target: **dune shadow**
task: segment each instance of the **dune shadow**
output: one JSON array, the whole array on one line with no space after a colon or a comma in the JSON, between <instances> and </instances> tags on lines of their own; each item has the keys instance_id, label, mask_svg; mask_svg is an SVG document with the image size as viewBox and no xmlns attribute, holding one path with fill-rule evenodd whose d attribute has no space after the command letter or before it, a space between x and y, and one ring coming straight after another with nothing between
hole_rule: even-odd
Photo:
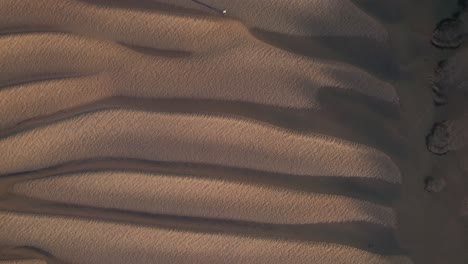
<instances>
[{"instance_id":1,"label":"dune shadow","mask_svg":"<svg viewBox=\"0 0 468 264\"><path fill-rule=\"evenodd\" d=\"M157 48L144 46L127 44L122 42L118 42L118 44L135 52L145 55L153 56L157 57L178 58L183 58L191 56L193 53L189 51L181 50L175 50L159 49Z\"/></svg>"},{"instance_id":2,"label":"dune shadow","mask_svg":"<svg viewBox=\"0 0 468 264\"><path fill-rule=\"evenodd\" d=\"M338 36L334 37L330 36L308 37L296 36L279 33L265 31L258 29L252 29L251 32L255 37L262 41L278 48L308 57L322 59L344 62L358 67L380 78L387 80L393 80L397 78L399 74L399 70L398 63L391 49L387 44L378 42L370 38L362 37L344 37Z\"/></svg>"},{"instance_id":3,"label":"dune shadow","mask_svg":"<svg viewBox=\"0 0 468 264\"><path fill-rule=\"evenodd\" d=\"M400 0L386 1L388 0L350 0L354 4L369 15L375 17L379 20L391 23L399 22L404 18L405 14L405 7L406 1Z\"/></svg>"},{"instance_id":4,"label":"dune shadow","mask_svg":"<svg viewBox=\"0 0 468 264\"><path fill-rule=\"evenodd\" d=\"M375 147L393 156L404 157L406 152L405 147L405 140L400 125L400 113L398 104L387 102L348 90L332 87L324 87L319 90L318 97L322 112L329 116L333 116L334 121L340 123L345 127L353 128L345 132L349 138L353 138L355 142L366 142L365 144Z\"/></svg>"}]
</instances>

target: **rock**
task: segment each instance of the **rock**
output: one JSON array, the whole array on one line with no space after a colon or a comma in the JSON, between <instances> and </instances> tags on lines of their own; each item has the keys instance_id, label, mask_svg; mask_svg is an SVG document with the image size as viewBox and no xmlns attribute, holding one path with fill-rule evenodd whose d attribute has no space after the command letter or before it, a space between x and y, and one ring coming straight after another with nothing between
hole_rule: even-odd
<instances>
[{"instance_id":1,"label":"rock","mask_svg":"<svg viewBox=\"0 0 468 264\"><path fill-rule=\"evenodd\" d=\"M452 18L447 18L438 23L438 24L433 32L432 37L432 41L433 45L439 48L448 49L453 49L457 48L462 44L464 33L464 27L462 22L460 19Z\"/></svg>"},{"instance_id":2,"label":"rock","mask_svg":"<svg viewBox=\"0 0 468 264\"><path fill-rule=\"evenodd\" d=\"M440 105L445 105L447 102L447 94L448 86L444 82L445 77L444 79L445 68L447 65L447 60L443 60L438 62L438 64L434 74L432 77L432 87L434 103L439 106Z\"/></svg>"},{"instance_id":3,"label":"rock","mask_svg":"<svg viewBox=\"0 0 468 264\"><path fill-rule=\"evenodd\" d=\"M429 192L436 193L440 192L445 188L446 184L446 182L444 178L435 178L431 176L430 176L425 179L425 190Z\"/></svg>"},{"instance_id":4,"label":"rock","mask_svg":"<svg viewBox=\"0 0 468 264\"><path fill-rule=\"evenodd\" d=\"M440 123L435 123L429 134L426 139L426 142L427 148L431 153L439 155L443 155L447 153L449 149L449 143L450 137L448 129L447 122L445 121Z\"/></svg>"}]
</instances>

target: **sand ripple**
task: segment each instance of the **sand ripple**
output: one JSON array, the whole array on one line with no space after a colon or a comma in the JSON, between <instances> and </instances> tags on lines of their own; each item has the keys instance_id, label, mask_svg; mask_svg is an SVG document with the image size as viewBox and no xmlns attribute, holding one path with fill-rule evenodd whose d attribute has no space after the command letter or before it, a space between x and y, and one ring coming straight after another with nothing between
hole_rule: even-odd
<instances>
[{"instance_id":1,"label":"sand ripple","mask_svg":"<svg viewBox=\"0 0 468 264\"><path fill-rule=\"evenodd\" d=\"M301 40L312 42L321 38L349 39L355 46L364 43L387 48L388 33L376 18L348 0L271 0L205 1L229 12L224 18L190 1L58 0L36 1L0 0L0 259L25 251L33 254L20 259L38 258L69 263L324 263L343 263L410 264L410 260L402 255L392 234L397 226L394 212L388 203L394 197L370 198L380 190L397 189L401 181L400 171L392 157L376 147L386 135L357 141L356 131L385 131L386 122L396 116L377 118L385 115L387 106L398 113L400 100L391 80L375 76L348 60L342 60L339 48L320 47L334 56L314 57L260 37L267 34L281 39L278 43ZM333 136L323 133L351 124L341 116L355 107L355 116L366 116L354 127L333 132ZM315 189L297 184L307 179L318 184ZM93 170L93 164L108 161L104 169ZM157 170L170 163L174 173ZM392 140L398 138L396 129L391 128ZM369 56L364 49L356 54ZM239 114L244 107L249 114ZM339 93L335 107L333 99Z\"/></svg>"}]
</instances>

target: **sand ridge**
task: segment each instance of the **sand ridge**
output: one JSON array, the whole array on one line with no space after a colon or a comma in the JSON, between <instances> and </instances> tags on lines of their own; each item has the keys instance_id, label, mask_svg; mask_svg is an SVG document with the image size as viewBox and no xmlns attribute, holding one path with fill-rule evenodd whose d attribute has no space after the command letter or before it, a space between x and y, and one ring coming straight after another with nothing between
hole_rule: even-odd
<instances>
[{"instance_id":1,"label":"sand ridge","mask_svg":"<svg viewBox=\"0 0 468 264\"><path fill-rule=\"evenodd\" d=\"M396 218L390 208L367 202L335 195L312 194L304 192L245 183L239 183L217 180L192 178L187 176L161 175L131 172L111 171L102 171L62 175L18 183L13 186L12 193L34 198L70 204L161 214L248 221L277 224L308 224L328 222L363 221L396 228ZM274 206L265 206L272 202Z\"/></svg>"},{"instance_id":2,"label":"sand ridge","mask_svg":"<svg viewBox=\"0 0 468 264\"><path fill-rule=\"evenodd\" d=\"M369 96L398 106L398 96L390 83L376 78L357 67L334 61L311 59L275 48L258 41L244 43L234 48L227 48L223 51L177 58L151 55L145 55L123 46L67 34L43 33L33 33L0 38L0 43L5 47L4 54L5 58L0 65L18 65L8 67L8 71L0 73L0 81L7 86L0 90L1 123L0 128L7 128L27 119L49 114L114 96L128 96L138 98L154 98L165 99L178 98L205 99L251 103L297 109L320 109L320 103L317 99L317 94L328 87L335 87ZM32 104L25 104L23 98L33 96L38 99ZM22 110L12 113L5 109L17 108ZM30 42L35 43L34 49L27 48ZM28 63L36 60L40 63Z\"/></svg>"},{"instance_id":3,"label":"sand ridge","mask_svg":"<svg viewBox=\"0 0 468 264\"><path fill-rule=\"evenodd\" d=\"M44 248L56 256L66 261L73 261L77 263L100 263L104 262L121 263L126 263L130 262L145 263L155 259L163 263L222 263L279 263L290 261L294 263L308 263L312 262L327 263L336 263L344 259L349 263L397 263L402 264L411 263L408 258L396 256L381 256L348 247L333 244L290 242L221 235L200 234L167 230L150 229L136 226L59 217L49 217L12 213L0 213L0 218L4 224L0 228L0 234L7 239L3 241L13 245L25 240L35 241L34 246ZM78 242L70 240L66 237L77 237L81 237ZM13 230L23 230L28 232L17 232ZM96 232L102 236L96 237Z\"/></svg>"},{"instance_id":4,"label":"sand ridge","mask_svg":"<svg viewBox=\"0 0 468 264\"><path fill-rule=\"evenodd\" d=\"M287 131L249 121L221 117L179 114L166 114L117 109L86 114L67 120L21 133L17 135L0 140L0 148L9 154L0 168L0 174L34 170L48 167L75 160L105 157L132 158L161 161L213 164L308 176L332 176L371 177L394 183L400 183L400 171L390 158L378 150L319 135L310 135L292 134ZM46 135L58 135L51 139Z\"/></svg>"},{"instance_id":5,"label":"sand ridge","mask_svg":"<svg viewBox=\"0 0 468 264\"><path fill-rule=\"evenodd\" d=\"M387 133L399 135L399 128L391 128L398 120L400 100L392 78L379 77L349 60L341 60L340 50L332 50L336 55L325 58L304 55L294 49L281 47L258 36L271 33L284 40L298 39L342 38L387 48L390 34L376 17L363 10L354 1L322 0L265 1L205 1L229 12L222 17L190 1L57 0L35 1L0 0L0 185L0 250L27 249L54 261L69 263L153 263L155 259L160 263L341 263L411 264L410 260L394 241L393 233L398 226L392 205L373 198L364 191L380 184L397 189L402 182L401 172L393 156L373 144L364 144L354 136L359 131L383 131L382 135L369 136L368 143L385 139ZM199 177L203 169L193 169L185 174L144 171L146 162L152 166L170 164L177 170L196 168L216 168L220 175ZM343 112L368 113L356 126L330 135L315 131L326 124L329 131L347 125ZM293 188L298 178L315 180L319 187ZM234 106L251 110L251 115L233 114L222 107ZM210 111L198 111L201 107L178 111L185 104L205 104ZM284 113L282 121L273 111L268 118L261 118L269 109ZM110 167L94 171L92 166L102 161ZM173 104L170 111L150 105ZM303 111L293 120L287 120L288 114ZM98 105L105 102L118 102L111 107ZM73 173L51 173L69 168ZM228 170L237 170L229 181ZM388 117L385 106L396 114ZM310 127L298 123L316 123ZM138 169L123 168L132 164ZM329 188L318 192L320 185ZM346 139L338 136L350 132Z\"/></svg>"}]
</instances>

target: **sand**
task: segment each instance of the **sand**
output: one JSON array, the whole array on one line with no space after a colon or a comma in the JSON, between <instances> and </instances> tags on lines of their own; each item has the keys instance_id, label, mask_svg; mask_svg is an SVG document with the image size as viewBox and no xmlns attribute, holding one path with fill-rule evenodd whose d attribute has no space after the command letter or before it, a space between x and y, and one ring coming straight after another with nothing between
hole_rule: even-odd
<instances>
[{"instance_id":1,"label":"sand","mask_svg":"<svg viewBox=\"0 0 468 264\"><path fill-rule=\"evenodd\" d=\"M467 154L468 110L466 102L468 98L466 78L468 67L466 60L467 49L463 44L466 37L467 22L466 1L459 1L460 7L453 13L452 18L444 20L434 32L435 44L442 44L437 47L446 48L454 49L443 53L444 58L438 63L433 80L434 103L438 106L435 110L435 123L427 138L428 150L440 156L434 159L435 170L433 183L445 183L436 185L439 193L434 197L439 204L444 204L447 208L444 222L457 228L446 228L442 231L453 234L446 236L458 242L464 253L457 259L451 260L462 263L468 259L468 254L466 250L468 246L468 222L466 218L466 198L468 194L468 171L465 167L468 163ZM445 29L445 34L440 34L441 29ZM443 37L442 42L438 43L439 37ZM442 217L437 216L439 223Z\"/></svg>"},{"instance_id":2,"label":"sand","mask_svg":"<svg viewBox=\"0 0 468 264\"><path fill-rule=\"evenodd\" d=\"M19 171L30 171L54 166L76 160L107 158L123 158L172 162L208 164L306 176L368 177L392 183L399 183L401 179L398 168L387 155L374 149L320 135L303 135L259 123L254 121L223 117L153 113L129 110L105 110L79 116L75 118L28 131L0 140L0 148L8 154L0 168L0 174L9 174ZM55 138L48 138L52 133Z\"/></svg>"},{"instance_id":3,"label":"sand","mask_svg":"<svg viewBox=\"0 0 468 264\"><path fill-rule=\"evenodd\" d=\"M132 262L141 263L153 262L156 258L160 263L280 263L288 262L297 263L336 263L346 259L347 263L410 263L409 259L401 257L390 256L386 257L351 248L333 244L317 243L292 242L260 239L245 237L238 237L220 234L203 234L141 227L130 225L66 218L33 216L20 214L1 213L0 218L3 223L0 233L10 245L21 244L23 240L35 241L33 246L43 248L65 261L80 263L128 263ZM73 241L66 238L79 236L79 241ZM97 233L102 234L96 238Z\"/></svg>"},{"instance_id":4,"label":"sand","mask_svg":"<svg viewBox=\"0 0 468 264\"><path fill-rule=\"evenodd\" d=\"M0 261L0 264L45 264L48 262L41 260L26 259L24 260L8 260Z\"/></svg>"},{"instance_id":5,"label":"sand","mask_svg":"<svg viewBox=\"0 0 468 264\"><path fill-rule=\"evenodd\" d=\"M252 1L205 0L207 4L228 12L224 16L189 0L128 1L124 0L60 0L26 1L0 0L0 263L166 263L352 263L401 264L464 263L463 204L464 190L460 176L468 162L463 162L466 120L459 115L450 115L448 128L461 135L451 141L447 156L432 155L426 147L426 137L435 120L430 77L438 61L447 57L430 45L431 30L457 6L437 1L297 0L265 0ZM462 76L442 73L432 79L449 106L453 104L445 82ZM447 187L432 193L424 191L424 179L429 175L446 180ZM455 165L446 171L442 160ZM458 158L446 159L456 151Z\"/></svg>"},{"instance_id":6,"label":"sand","mask_svg":"<svg viewBox=\"0 0 468 264\"><path fill-rule=\"evenodd\" d=\"M208 179L200 179L180 176L104 171L104 172L73 174L64 176L41 179L17 183L13 188L13 193L38 199L76 205L160 214L207 218L226 219L264 223L279 224L306 224L334 222L345 222L360 221L392 227L396 227L396 220L393 211L389 208L343 196L314 194L265 186ZM264 206L271 203L270 207Z\"/></svg>"},{"instance_id":7,"label":"sand","mask_svg":"<svg viewBox=\"0 0 468 264\"><path fill-rule=\"evenodd\" d=\"M162 99L198 99L242 102L286 108L303 109L317 109L321 107L316 96L322 87L337 87L347 90L354 90L398 105L398 98L392 85L371 75L366 72L351 65L318 59L313 60L277 49L261 43L246 32L242 32L240 36L247 35L247 41L234 45L230 42L212 48L220 51L211 53L188 49L190 56L167 57L164 51L157 55L147 55L114 42L99 41L63 33L34 33L23 35L13 35L0 39L0 43L7 52L0 66L10 70L0 73L0 80L4 86L0 92L1 118L0 128L8 128L24 121L82 105L113 96L121 96ZM32 104L27 104L22 98L32 96L38 99ZM26 51L31 42L37 43L32 50ZM29 69L15 63L22 60ZM22 109L13 114L6 109ZM22 54L15 53L17 49L25 50ZM186 48L173 46L173 49L181 50ZM17 69L9 65L18 65ZM212 36L217 39L223 36Z\"/></svg>"}]
</instances>

